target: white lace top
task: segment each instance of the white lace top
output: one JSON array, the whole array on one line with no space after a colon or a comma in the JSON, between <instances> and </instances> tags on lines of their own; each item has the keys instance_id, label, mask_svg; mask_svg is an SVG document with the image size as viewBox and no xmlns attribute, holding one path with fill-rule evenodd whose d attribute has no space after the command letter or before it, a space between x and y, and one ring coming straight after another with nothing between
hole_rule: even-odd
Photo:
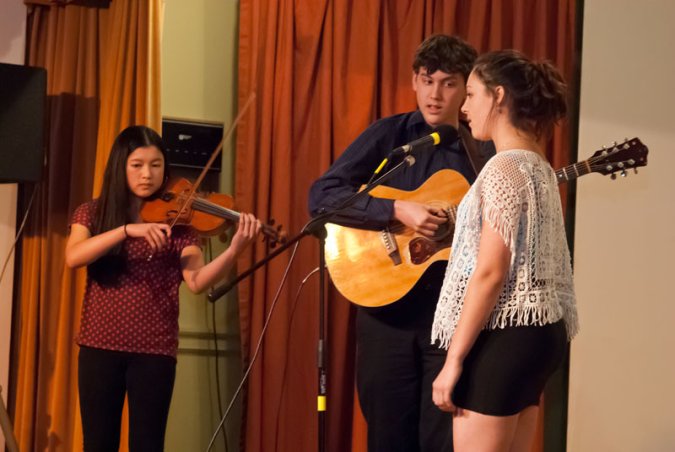
<instances>
[{"instance_id":1,"label":"white lace top","mask_svg":"<svg viewBox=\"0 0 675 452\"><path fill-rule=\"evenodd\" d=\"M504 287L484 329L491 329L527 325L544 325L564 319L569 339L577 333L578 325L570 256L566 240L558 184L553 170L546 160L534 152L523 150L500 151L490 159L467 194L459 205L451 254L435 315L432 331L432 343L439 341L442 347L447 348L458 323L468 282L475 268L483 220L487 221L501 236L511 252L511 263Z\"/></svg>"}]
</instances>

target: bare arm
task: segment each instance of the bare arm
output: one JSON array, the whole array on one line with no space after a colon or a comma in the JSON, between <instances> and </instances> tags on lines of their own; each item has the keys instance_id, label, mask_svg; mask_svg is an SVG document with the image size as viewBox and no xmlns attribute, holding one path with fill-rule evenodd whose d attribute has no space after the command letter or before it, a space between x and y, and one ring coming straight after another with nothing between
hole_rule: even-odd
<instances>
[{"instance_id":1,"label":"bare arm","mask_svg":"<svg viewBox=\"0 0 675 452\"><path fill-rule=\"evenodd\" d=\"M461 314L457 327L452 338L444 366L433 384L433 399L435 404L444 411L454 411L451 395L462 371L463 362L495 306L510 265L511 253L500 235L485 221L482 228L478 254L476 268L468 284Z\"/></svg>"},{"instance_id":2,"label":"bare arm","mask_svg":"<svg viewBox=\"0 0 675 452\"><path fill-rule=\"evenodd\" d=\"M185 247L181 255L181 261L183 277L189 289L195 293L200 293L217 283L228 275L242 251L257 237L261 229L261 224L252 214L242 214L236 232L229 247L222 253L206 265L201 250L198 246Z\"/></svg>"},{"instance_id":3,"label":"bare arm","mask_svg":"<svg viewBox=\"0 0 675 452\"><path fill-rule=\"evenodd\" d=\"M80 224L74 223L71 227L71 231L67 243L65 253L65 262L68 267L75 268L87 265L105 254L116 245L125 239L125 234L122 227L117 228L96 236L92 237L88 228Z\"/></svg>"},{"instance_id":4,"label":"bare arm","mask_svg":"<svg viewBox=\"0 0 675 452\"><path fill-rule=\"evenodd\" d=\"M168 225L155 223L139 223L126 225L126 233L123 225L105 232L92 236L88 228L75 222L71 227L71 232L66 247L65 257L66 265L71 268L75 268L88 265L107 253L128 237L145 237L154 252L165 246L171 231Z\"/></svg>"}]
</instances>

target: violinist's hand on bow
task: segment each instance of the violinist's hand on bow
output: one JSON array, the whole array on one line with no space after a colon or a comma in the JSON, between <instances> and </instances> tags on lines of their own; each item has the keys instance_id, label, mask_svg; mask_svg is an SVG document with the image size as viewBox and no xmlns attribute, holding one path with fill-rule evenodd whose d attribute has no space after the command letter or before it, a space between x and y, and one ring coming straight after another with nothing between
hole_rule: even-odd
<instances>
[{"instance_id":1,"label":"violinist's hand on bow","mask_svg":"<svg viewBox=\"0 0 675 452\"><path fill-rule=\"evenodd\" d=\"M394 218L412 229L416 232L429 238L433 237L440 226L448 221L447 215L440 209L415 202L400 200L396 200L394 204Z\"/></svg>"},{"instance_id":2,"label":"violinist's hand on bow","mask_svg":"<svg viewBox=\"0 0 675 452\"><path fill-rule=\"evenodd\" d=\"M236 232L233 237L230 246L237 255L246 248L260 233L262 227L260 222L253 214L241 212Z\"/></svg>"},{"instance_id":3,"label":"violinist's hand on bow","mask_svg":"<svg viewBox=\"0 0 675 452\"><path fill-rule=\"evenodd\" d=\"M161 223L130 223L125 226L125 230L127 237L140 237L145 238L154 253L164 248L171 234L171 229L169 225Z\"/></svg>"}]
</instances>

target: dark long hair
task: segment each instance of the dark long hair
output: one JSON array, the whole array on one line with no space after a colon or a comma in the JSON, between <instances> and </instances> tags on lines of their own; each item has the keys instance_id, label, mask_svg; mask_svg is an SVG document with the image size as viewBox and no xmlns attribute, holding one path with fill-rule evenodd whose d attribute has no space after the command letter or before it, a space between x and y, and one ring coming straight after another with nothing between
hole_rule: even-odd
<instances>
[{"instance_id":1,"label":"dark long hair","mask_svg":"<svg viewBox=\"0 0 675 452\"><path fill-rule=\"evenodd\" d=\"M132 221L129 210L132 194L128 186L126 170L127 161L130 154L140 147L153 146L160 150L164 158L164 183L168 178L168 165L166 147L160 135L149 127L137 125L126 128L120 132L113 143L104 174L103 183L94 218L92 235L96 235L116 228ZM122 244L120 243L99 259L88 265L88 273L95 280L101 284L106 285L114 284L126 268Z\"/></svg>"},{"instance_id":2,"label":"dark long hair","mask_svg":"<svg viewBox=\"0 0 675 452\"><path fill-rule=\"evenodd\" d=\"M534 135L537 139L550 137L554 125L566 115L567 109L566 98L567 94L566 85L560 72L549 62L534 62L520 52L513 50L503 50L483 54L476 61L473 71L494 96L496 87L502 86L504 90L504 101L509 107L510 119L514 126Z\"/></svg>"}]
</instances>

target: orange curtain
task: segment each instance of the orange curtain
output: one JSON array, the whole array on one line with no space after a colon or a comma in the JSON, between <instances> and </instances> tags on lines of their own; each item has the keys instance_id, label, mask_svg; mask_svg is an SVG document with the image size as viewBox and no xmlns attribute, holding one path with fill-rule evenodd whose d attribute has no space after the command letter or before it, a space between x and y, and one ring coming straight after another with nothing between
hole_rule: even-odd
<instances>
[{"instance_id":1,"label":"orange curtain","mask_svg":"<svg viewBox=\"0 0 675 452\"><path fill-rule=\"evenodd\" d=\"M159 0L140 2L129 0L115 0L108 9L74 6L29 6L27 64L46 68L48 73L47 154L48 164L45 178L38 186L38 194L22 241L19 293L13 341L12 392L15 396L13 409L16 434L21 450L82 450L82 440L77 393L77 376L75 335L78 328L85 272L64 269L64 253L69 216L77 205L91 198L94 186L100 185L102 175L94 172L99 160L105 160L115 134L124 126L136 123L158 127L161 120L159 113Z\"/></svg>"},{"instance_id":2,"label":"orange curtain","mask_svg":"<svg viewBox=\"0 0 675 452\"><path fill-rule=\"evenodd\" d=\"M349 143L375 119L416 108L411 85L411 67L414 50L423 39L433 33L459 34L481 51L515 47L534 57L550 59L573 81L574 22L575 0L399 0L240 0L239 97L240 106L255 91L257 101L240 126L237 141L237 172L236 195L240 208L273 218L295 233L307 222L307 192L312 181L324 172ZM318 265L318 248L316 239L304 238L264 340L262 351L249 379L245 406L243 439L247 452L312 450L316 449L318 427L315 396L317 392L316 350L318 314L318 286L313 275L296 302L295 295L306 275ZM365 450L363 422L354 410L354 349L352 308L331 289L328 304L328 451ZM243 357L250 360L290 253L286 253L239 285ZM557 129L550 157L556 168L568 163L567 130ZM241 270L264 255L262 244L240 263Z\"/></svg>"}]
</instances>

